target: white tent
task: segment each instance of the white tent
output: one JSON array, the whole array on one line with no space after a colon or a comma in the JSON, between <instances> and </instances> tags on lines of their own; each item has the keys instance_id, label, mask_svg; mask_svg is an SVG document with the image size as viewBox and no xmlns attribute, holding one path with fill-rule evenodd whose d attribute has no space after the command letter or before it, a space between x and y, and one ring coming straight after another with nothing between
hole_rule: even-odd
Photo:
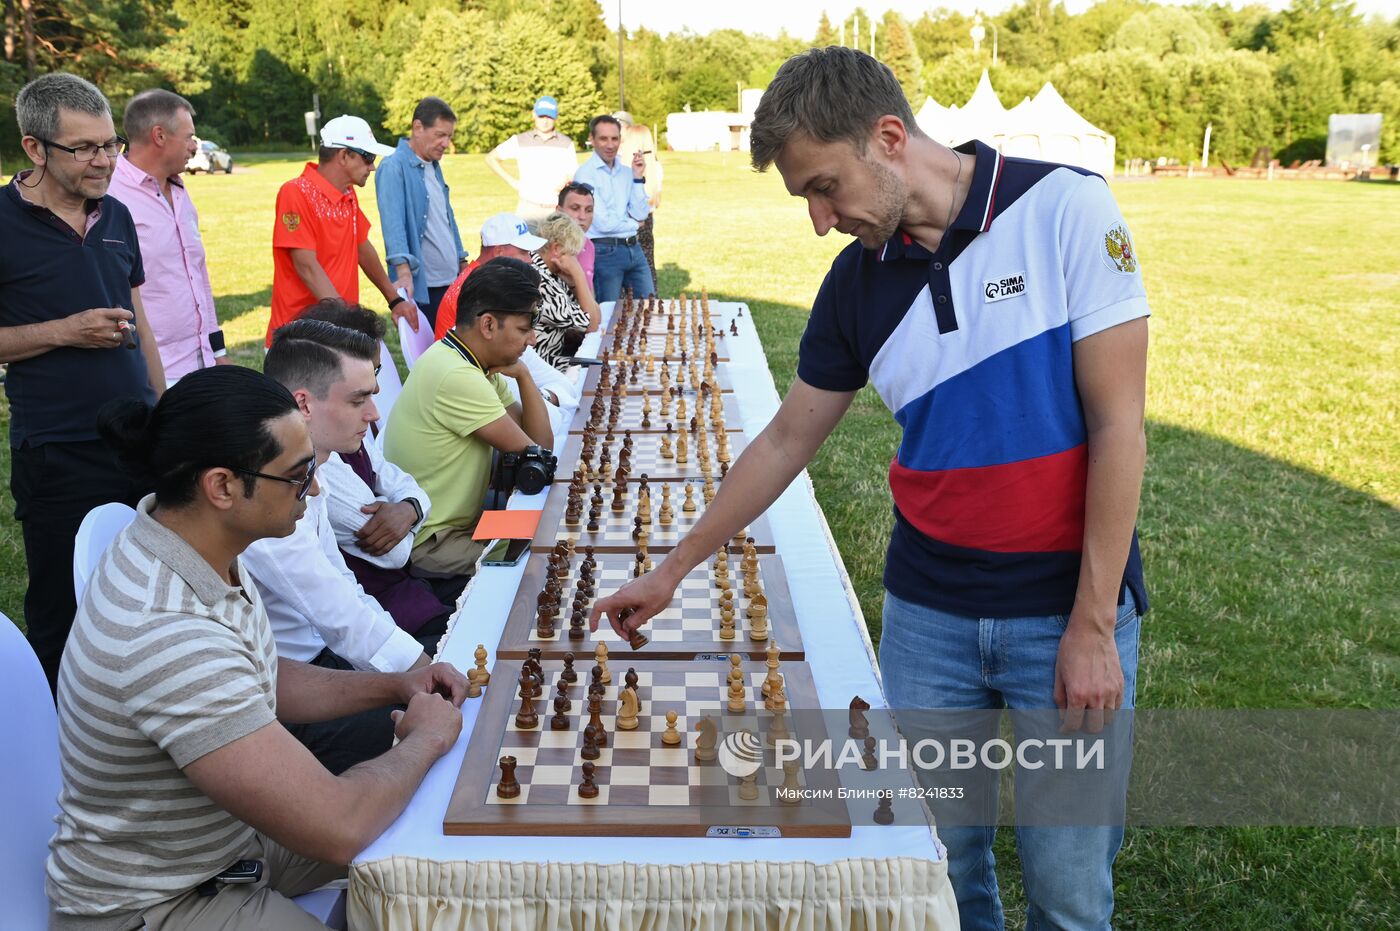
<instances>
[{"instance_id":1,"label":"white tent","mask_svg":"<svg viewBox=\"0 0 1400 931\"><path fill-rule=\"evenodd\" d=\"M1008 119L1000 148L1004 155L1032 158L1083 167L1111 178L1115 163L1115 139L1113 135L1091 124L1066 103L1051 83L1047 82L1028 104L1019 105L1008 116L1019 113L1015 118Z\"/></svg>"},{"instance_id":2,"label":"white tent","mask_svg":"<svg viewBox=\"0 0 1400 931\"><path fill-rule=\"evenodd\" d=\"M964 107L944 107L928 96L916 116L916 122L927 135L944 144L957 145L977 138L1009 155L1063 163L1083 167L1110 178L1113 172L1115 141L1112 135L1092 125L1069 106L1049 82L1033 99L1025 99L1010 110L1003 106L993 90L988 73L984 70L972 95Z\"/></svg>"}]
</instances>

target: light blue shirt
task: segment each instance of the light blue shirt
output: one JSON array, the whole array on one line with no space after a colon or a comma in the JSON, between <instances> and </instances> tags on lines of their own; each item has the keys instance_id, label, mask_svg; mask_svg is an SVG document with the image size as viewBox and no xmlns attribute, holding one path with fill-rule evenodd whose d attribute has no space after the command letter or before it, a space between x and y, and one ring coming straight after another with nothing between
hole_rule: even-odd
<instances>
[{"instance_id":1,"label":"light blue shirt","mask_svg":"<svg viewBox=\"0 0 1400 931\"><path fill-rule=\"evenodd\" d=\"M631 164L615 158L613 167L609 168L595 151L575 173L574 180L592 186L595 200L594 218L587 235L590 239L611 238L626 238L636 235L640 223L649 216L650 209L644 184L634 180Z\"/></svg>"},{"instance_id":2,"label":"light blue shirt","mask_svg":"<svg viewBox=\"0 0 1400 931\"><path fill-rule=\"evenodd\" d=\"M442 193L453 248L460 260L466 258L450 201L450 190L443 179L440 164L427 162L416 155L406 139L401 138L395 152L380 162L375 174L375 188L390 280L395 277L395 265L408 263L413 275L414 298L419 301L427 302L429 282L425 269L422 238L429 219L429 201L424 172L432 171ZM447 246L445 235L440 245Z\"/></svg>"}]
</instances>

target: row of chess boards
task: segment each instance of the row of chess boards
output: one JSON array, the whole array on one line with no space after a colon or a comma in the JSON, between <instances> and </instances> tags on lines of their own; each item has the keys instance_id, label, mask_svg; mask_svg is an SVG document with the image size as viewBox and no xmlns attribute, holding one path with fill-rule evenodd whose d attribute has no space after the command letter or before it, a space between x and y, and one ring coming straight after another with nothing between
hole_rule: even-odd
<instances>
[{"instance_id":1,"label":"row of chess boards","mask_svg":"<svg viewBox=\"0 0 1400 931\"><path fill-rule=\"evenodd\" d=\"M741 827L775 828L782 836L849 837L851 820L845 806L814 793L807 774L776 764L773 735L821 740L822 715L794 713L820 709L783 565L767 520L760 518L682 580L670 605L652 618L633 644L618 636L605 619L592 631L586 622L594 604L661 561L704 514L729 465L746 447L724 345L750 319L719 320L703 300L621 305L603 336L603 365L591 370L504 631L443 827L447 834L599 836L698 836ZM736 778L705 745L717 736L724 746L747 746L762 759L756 771ZM618 724L624 696L641 707L633 730ZM585 685L600 664L610 681L601 687ZM775 675L782 684L776 706L769 691ZM607 736L607 746L594 745L595 729ZM628 697L624 679L639 683Z\"/></svg>"}]
</instances>

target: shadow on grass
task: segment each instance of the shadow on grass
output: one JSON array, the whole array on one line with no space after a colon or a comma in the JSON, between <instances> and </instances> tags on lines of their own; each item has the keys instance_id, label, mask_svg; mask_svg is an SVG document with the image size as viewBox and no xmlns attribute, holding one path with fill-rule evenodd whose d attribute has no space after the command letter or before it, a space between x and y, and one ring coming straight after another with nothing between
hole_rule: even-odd
<instances>
[{"instance_id":1,"label":"shadow on grass","mask_svg":"<svg viewBox=\"0 0 1400 931\"><path fill-rule=\"evenodd\" d=\"M271 293L271 284L265 288L256 292L241 294L219 296L217 300L218 317L221 324L226 323L257 307L270 305Z\"/></svg>"}]
</instances>

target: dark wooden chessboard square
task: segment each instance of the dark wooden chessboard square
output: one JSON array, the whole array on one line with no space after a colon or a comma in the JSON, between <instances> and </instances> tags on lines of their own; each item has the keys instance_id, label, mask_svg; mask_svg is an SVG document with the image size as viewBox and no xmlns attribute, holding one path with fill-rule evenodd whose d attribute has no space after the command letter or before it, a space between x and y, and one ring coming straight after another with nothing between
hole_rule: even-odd
<instances>
[{"instance_id":1,"label":"dark wooden chessboard square","mask_svg":"<svg viewBox=\"0 0 1400 931\"><path fill-rule=\"evenodd\" d=\"M742 663L749 714L724 713L729 662L719 661L608 663L613 679L604 692L606 744L593 764L598 797L586 800L577 794L582 780L581 731L588 718L584 697L591 663L575 662L579 678L568 691L573 703L567 732L548 731L555 685L564 664L543 660L544 682L536 705L541 724L529 731L514 726L521 661L497 659L444 821L446 834L597 836L702 836L715 825L773 825L787 837L847 837L851 826L844 802L805 800L799 804L778 804L776 790L785 779L768 746L755 779L758 801L739 799L739 781L725 773L717 761L699 762L694 759L695 725L705 715L716 721L718 741L736 727L762 730L771 725L772 713L763 712L759 689L768 672L762 663ZM819 707L809 668L799 661L780 665L789 702L790 734L799 739L822 741L827 735L821 729L820 715L792 716L791 711ZM637 731L622 731L616 728L617 698L629 665L636 669L640 708ZM506 801L496 796L500 756L515 755L520 796ZM818 771L794 773L801 787L835 786L834 775ZM665 710L677 711L681 746L664 745ZM572 734L576 740L544 738L549 734Z\"/></svg>"},{"instance_id":2,"label":"dark wooden chessboard square","mask_svg":"<svg viewBox=\"0 0 1400 931\"><path fill-rule=\"evenodd\" d=\"M641 659L686 659L700 654L741 653L759 661L765 657L769 642L749 639L752 622L746 615L748 600L743 591L742 553L730 553L730 586L735 594L735 637L731 640L720 639L719 589L714 582L714 559L696 567L682 579L669 606L651 619L643 630L649 642L636 651L616 634L604 618L596 631L586 631L584 639L570 639L570 615L584 554L577 550L569 562L569 576L561 582L560 607L553 638L540 638L537 628L537 597L545 586L548 554L536 552L529 557L495 654L499 657L524 659L531 648L540 648L545 658L561 658L566 651L574 653L579 664L591 666L597 645L605 643L612 658L619 662ZM778 644L782 660L801 660L805 654L781 556L759 555L758 581L768 602L769 641ZM595 555L595 594L588 604L613 593L633 578L634 556L603 553ZM658 686L653 714L662 715L668 710L683 711L684 687Z\"/></svg>"}]
</instances>

